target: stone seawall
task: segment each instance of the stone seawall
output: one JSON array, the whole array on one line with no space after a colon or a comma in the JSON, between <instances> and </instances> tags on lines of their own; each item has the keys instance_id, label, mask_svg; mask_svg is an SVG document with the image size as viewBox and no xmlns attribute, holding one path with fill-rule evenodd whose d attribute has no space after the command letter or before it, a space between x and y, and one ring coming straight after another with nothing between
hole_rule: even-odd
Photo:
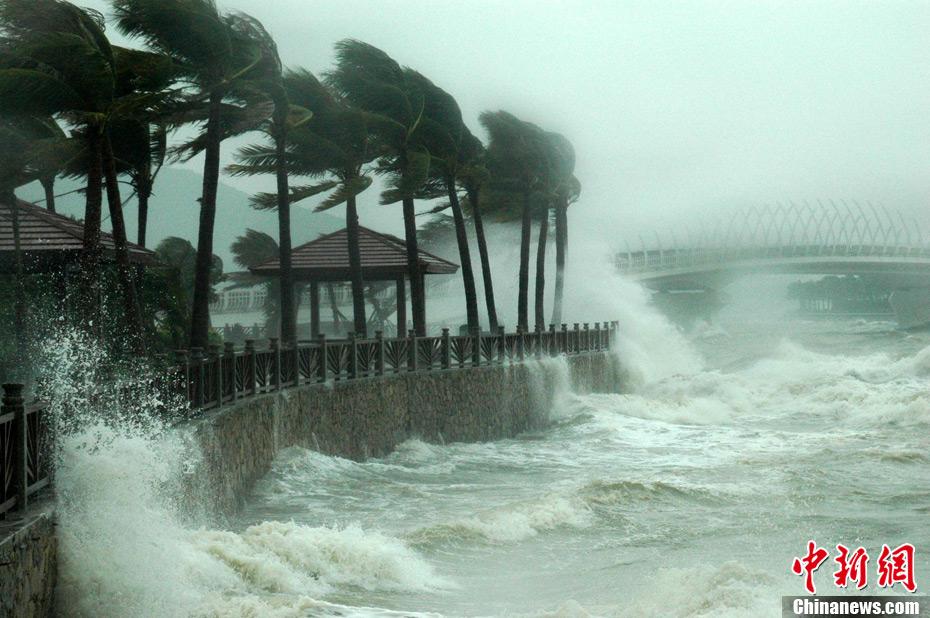
<instances>
[{"instance_id":1,"label":"stone seawall","mask_svg":"<svg viewBox=\"0 0 930 618\"><path fill-rule=\"evenodd\" d=\"M43 507L30 509L22 519L0 521L0 616L22 617L43 616L49 615L53 606L53 594L57 577L57 543L54 527L54 516L48 504Z\"/></svg>"},{"instance_id":2,"label":"stone seawall","mask_svg":"<svg viewBox=\"0 0 930 618\"><path fill-rule=\"evenodd\" d=\"M255 482L267 473L276 454L286 447L301 446L355 460L386 455L404 440L415 437L432 442L483 441L512 437L523 431L544 425L561 383L577 392L619 392L623 374L614 355L602 352L508 365L400 374L376 378L304 386L244 400L194 421L186 430L197 445L201 459L188 476L187 503L201 515L223 518L238 511Z\"/></svg>"}]
</instances>

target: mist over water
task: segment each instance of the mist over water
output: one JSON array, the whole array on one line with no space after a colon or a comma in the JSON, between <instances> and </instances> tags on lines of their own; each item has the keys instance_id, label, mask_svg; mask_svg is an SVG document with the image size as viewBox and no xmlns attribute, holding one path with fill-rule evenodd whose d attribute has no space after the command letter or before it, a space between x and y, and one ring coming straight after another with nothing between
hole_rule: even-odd
<instances>
[{"instance_id":1,"label":"mist over water","mask_svg":"<svg viewBox=\"0 0 930 618\"><path fill-rule=\"evenodd\" d=\"M387 457L359 463L298 448L283 451L240 516L220 530L175 507L177 481L196 457L182 434L153 423L119 419L87 424L64 442L58 484L61 501L62 602L76 615L135 616L500 615L563 616L779 616L781 595L801 593L802 583L788 568L810 537L825 547L862 544L875 556L882 543L916 545L918 590L930 579L928 511L930 335L901 333L883 322L807 321L740 309L740 299L715 322L682 334L648 306L645 292L614 277L610 285L590 285L566 314L609 315L622 320L618 353L635 379L625 395L580 395L570 392L564 361L547 361L537 369L537 387L560 391L549 428L494 443L435 445L411 439ZM61 389L67 393L77 365L100 362L77 345ZM830 567L817 574L818 590L832 590Z\"/></svg>"}]
</instances>

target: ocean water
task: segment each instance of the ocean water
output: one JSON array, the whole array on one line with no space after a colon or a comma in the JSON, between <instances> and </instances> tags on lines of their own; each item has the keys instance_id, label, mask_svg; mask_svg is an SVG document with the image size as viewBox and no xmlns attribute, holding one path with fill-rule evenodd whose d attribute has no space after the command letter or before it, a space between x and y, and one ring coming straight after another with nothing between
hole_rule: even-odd
<instances>
[{"instance_id":1,"label":"ocean water","mask_svg":"<svg viewBox=\"0 0 930 618\"><path fill-rule=\"evenodd\" d=\"M76 615L193 616L780 616L780 596L803 594L802 580L789 569L810 538L834 553L837 542L870 551L869 591L876 591L876 563L881 545L915 544L918 593L930 587L930 333L899 333L891 323L729 317L681 336L653 315L640 329L628 329L618 347L636 376L630 394L580 396L564 385L547 429L492 443L434 445L411 439L390 456L359 463L298 448L283 451L241 515L222 529L195 526L175 515L171 483L196 456L179 435L160 427L95 425L69 439L59 483L61 495L62 605ZM834 593L831 561L816 573L818 593Z\"/></svg>"}]
</instances>

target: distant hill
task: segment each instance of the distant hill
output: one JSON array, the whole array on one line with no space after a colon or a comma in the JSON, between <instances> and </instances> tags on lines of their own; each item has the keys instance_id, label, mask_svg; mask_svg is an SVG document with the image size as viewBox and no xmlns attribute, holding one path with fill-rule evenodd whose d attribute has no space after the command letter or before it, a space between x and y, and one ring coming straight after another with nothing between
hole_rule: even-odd
<instances>
[{"instance_id":1,"label":"distant hill","mask_svg":"<svg viewBox=\"0 0 930 618\"><path fill-rule=\"evenodd\" d=\"M149 208L147 244L152 249L165 237L176 236L184 238L196 245L199 220L199 199L202 188L202 177L197 173L181 168L166 167L159 173ZM275 211L257 211L248 204L249 195L222 183L219 184L214 242L214 251L223 261L225 271L239 270L233 263L230 244L248 228L259 230L277 238L277 217ZM292 208L292 238L295 246L344 227L344 219L324 213L315 213L299 205ZM84 199L81 193L59 197L56 204L58 212L78 218L83 218ZM129 241L135 241L137 232L137 204L133 198L124 208ZM35 201L45 199L39 184L35 183L17 190L17 196L27 201ZM83 187L82 183L61 178L56 184L56 195ZM104 229L109 229L108 210L104 199ZM126 185L120 185L125 197L131 189Z\"/></svg>"}]
</instances>

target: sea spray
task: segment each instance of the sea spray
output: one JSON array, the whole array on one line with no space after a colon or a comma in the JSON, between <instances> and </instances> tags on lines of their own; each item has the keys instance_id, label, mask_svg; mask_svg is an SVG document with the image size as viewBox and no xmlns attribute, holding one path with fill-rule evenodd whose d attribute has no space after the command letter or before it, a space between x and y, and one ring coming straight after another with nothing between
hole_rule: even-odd
<instances>
[{"instance_id":1,"label":"sea spray","mask_svg":"<svg viewBox=\"0 0 930 618\"><path fill-rule=\"evenodd\" d=\"M373 590L433 590L453 585L435 574L431 566L400 540L355 526L311 526L273 522L254 525L240 533L192 527L190 513L181 507L180 491L198 454L186 431L172 427L171 406L185 406L148 376L142 365L132 365L131 373L79 333L65 333L49 342L42 366L43 388L58 435L56 486L60 571L57 605L66 615L117 617L127 616L156 617L243 615L305 615L306 607L320 607L336 616L356 613L354 609L326 603L319 598L345 584ZM284 591L293 595L285 603L268 596Z\"/></svg>"},{"instance_id":2,"label":"sea spray","mask_svg":"<svg viewBox=\"0 0 930 618\"><path fill-rule=\"evenodd\" d=\"M533 411L543 419L548 420L561 415L568 406L572 395L572 388L570 372L566 358L561 356L528 361L526 365L529 377L529 391Z\"/></svg>"}]
</instances>

